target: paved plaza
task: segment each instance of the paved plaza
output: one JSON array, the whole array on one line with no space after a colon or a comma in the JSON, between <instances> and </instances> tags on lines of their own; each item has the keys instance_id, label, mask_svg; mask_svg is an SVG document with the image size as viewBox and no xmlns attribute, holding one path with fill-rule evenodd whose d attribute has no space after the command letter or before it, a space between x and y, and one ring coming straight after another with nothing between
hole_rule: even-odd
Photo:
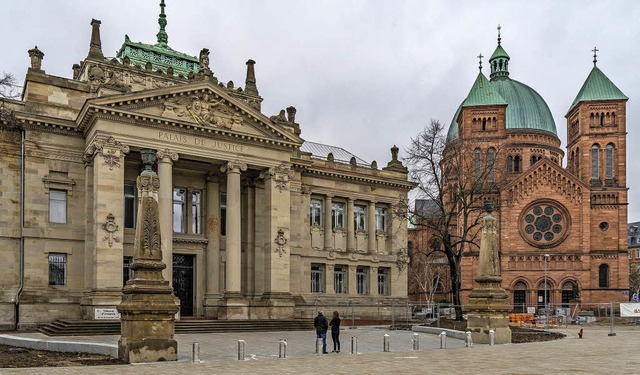
<instances>
[{"instance_id":1,"label":"paved plaza","mask_svg":"<svg viewBox=\"0 0 640 375\"><path fill-rule=\"evenodd\" d=\"M585 328L584 337L580 340L577 335L579 327L560 330L568 336L562 340L524 344L510 344L491 347L484 345L475 345L471 348L465 348L463 341L447 339L447 350L440 349L440 341L437 335L420 334L420 351L412 351L411 332L403 331L390 331L379 328L363 328L342 330L341 336L343 345L341 353L332 353L321 356L314 355L314 335L313 331L293 332L205 334L176 335L179 345L179 361L170 363L137 364L125 366L1 369L0 374L74 375L79 374L191 374L352 374L356 373L379 374L425 374L476 373L505 374L565 374L638 373L637 354L637 344L640 340L640 328L625 326L615 330L616 336L608 336L609 330L605 327ZM101 336L97 337L72 337L65 340L117 343L118 336ZM246 341L246 358L243 362L236 359L238 338ZM278 359L278 339L286 339L288 343L287 359ZM194 341L200 343L200 363L192 363L192 345ZM350 355L351 336L358 336L358 355ZM383 334L389 334L391 352L383 353ZM332 349L329 338L328 351Z\"/></svg>"}]
</instances>

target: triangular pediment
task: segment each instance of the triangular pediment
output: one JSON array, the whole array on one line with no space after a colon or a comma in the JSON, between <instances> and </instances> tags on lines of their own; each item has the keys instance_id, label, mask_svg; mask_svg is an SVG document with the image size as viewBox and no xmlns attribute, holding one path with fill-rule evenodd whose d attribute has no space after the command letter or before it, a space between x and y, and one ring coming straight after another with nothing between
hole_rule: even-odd
<instances>
[{"instance_id":1,"label":"triangular pediment","mask_svg":"<svg viewBox=\"0 0 640 375\"><path fill-rule=\"evenodd\" d=\"M578 204L582 202L583 194L589 193L589 186L577 177L569 173L556 163L546 158L537 162L525 171L518 177L509 182L503 190L506 200L512 204L527 197L539 195L540 189L547 188L555 194L565 197L568 200Z\"/></svg>"},{"instance_id":2,"label":"triangular pediment","mask_svg":"<svg viewBox=\"0 0 640 375\"><path fill-rule=\"evenodd\" d=\"M123 116L139 118L144 124L144 119L154 122L166 123L170 122L204 130L214 130L218 133L227 133L245 137L270 140L294 144L302 144L302 139L284 127L275 123L269 118L242 101L227 94L224 89L210 82L196 82L186 84L147 90L112 96L96 98L88 100L78 118L78 126L81 130L87 122L88 117L93 112L107 112Z\"/></svg>"}]
</instances>

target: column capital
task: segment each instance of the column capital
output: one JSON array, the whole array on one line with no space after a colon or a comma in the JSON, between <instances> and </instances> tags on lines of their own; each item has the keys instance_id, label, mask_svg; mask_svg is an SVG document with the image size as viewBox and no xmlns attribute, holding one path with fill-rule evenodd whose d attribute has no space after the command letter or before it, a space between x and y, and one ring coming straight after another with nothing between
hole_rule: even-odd
<instances>
[{"instance_id":1,"label":"column capital","mask_svg":"<svg viewBox=\"0 0 640 375\"><path fill-rule=\"evenodd\" d=\"M236 160L237 161L230 161L223 165L220 170L224 173L228 173L226 174L233 173L240 173L247 170L247 166L246 164Z\"/></svg>"},{"instance_id":2,"label":"column capital","mask_svg":"<svg viewBox=\"0 0 640 375\"><path fill-rule=\"evenodd\" d=\"M178 154L175 152L168 149L163 149L165 150L158 150L156 153L157 159L158 157L158 162L168 163L172 163L178 160L179 158Z\"/></svg>"},{"instance_id":3,"label":"column capital","mask_svg":"<svg viewBox=\"0 0 640 375\"><path fill-rule=\"evenodd\" d=\"M216 171L210 171L212 172L208 172L206 176L206 181L209 183L222 183L224 179L224 177L220 172Z\"/></svg>"},{"instance_id":4,"label":"column capital","mask_svg":"<svg viewBox=\"0 0 640 375\"><path fill-rule=\"evenodd\" d=\"M121 160L130 150L129 146L123 144L111 136L107 139L95 139L89 144L85 150L84 156L83 158L86 165L91 164L95 156L98 155L102 156L104 160L104 165L108 165L111 171L114 167L120 167Z\"/></svg>"}]
</instances>

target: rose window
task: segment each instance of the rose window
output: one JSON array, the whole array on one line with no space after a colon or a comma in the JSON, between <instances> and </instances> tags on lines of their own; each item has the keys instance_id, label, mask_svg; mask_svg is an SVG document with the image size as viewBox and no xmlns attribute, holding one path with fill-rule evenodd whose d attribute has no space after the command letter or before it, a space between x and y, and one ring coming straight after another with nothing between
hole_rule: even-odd
<instances>
[{"instance_id":1,"label":"rose window","mask_svg":"<svg viewBox=\"0 0 640 375\"><path fill-rule=\"evenodd\" d=\"M530 204L522 211L520 222L520 228L521 236L530 244L534 246L543 248L555 246L564 240L568 234L569 225L570 223L568 211L561 205L557 202L549 200L540 200Z\"/></svg>"}]
</instances>

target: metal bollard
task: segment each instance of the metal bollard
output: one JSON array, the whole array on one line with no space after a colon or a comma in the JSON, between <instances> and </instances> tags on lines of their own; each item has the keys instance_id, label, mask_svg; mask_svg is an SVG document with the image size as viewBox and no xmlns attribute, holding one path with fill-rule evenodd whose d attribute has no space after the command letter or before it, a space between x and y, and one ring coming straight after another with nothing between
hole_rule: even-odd
<instances>
[{"instance_id":1,"label":"metal bollard","mask_svg":"<svg viewBox=\"0 0 640 375\"><path fill-rule=\"evenodd\" d=\"M466 331L466 338L465 343L466 347L472 347L473 344L471 331Z\"/></svg>"},{"instance_id":2,"label":"metal bollard","mask_svg":"<svg viewBox=\"0 0 640 375\"><path fill-rule=\"evenodd\" d=\"M244 360L245 358L245 347L246 343L245 340L238 340L238 355L237 359L240 360Z\"/></svg>"},{"instance_id":3,"label":"metal bollard","mask_svg":"<svg viewBox=\"0 0 640 375\"><path fill-rule=\"evenodd\" d=\"M489 333L489 344L490 346L494 346L495 344L495 332L494 330L490 330Z\"/></svg>"},{"instance_id":4,"label":"metal bollard","mask_svg":"<svg viewBox=\"0 0 640 375\"><path fill-rule=\"evenodd\" d=\"M192 351L192 360L194 363L198 363L200 362L199 353L199 342L193 342Z\"/></svg>"},{"instance_id":5,"label":"metal bollard","mask_svg":"<svg viewBox=\"0 0 640 375\"><path fill-rule=\"evenodd\" d=\"M440 348L442 349L446 349L446 342L447 336L445 331L444 331L439 334L440 340Z\"/></svg>"},{"instance_id":6,"label":"metal bollard","mask_svg":"<svg viewBox=\"0 0 640 375\"><path fill-rule=\"evenodd\" d=\"M279 342L279 358L286 358L286 354L287 344L286 340L280 339Z\"/></svg>"},{"instance_id":7,"label":"metal bollard","mask_svg":"<svg viewBox=\"0 0 640 375\"><path fill-rule=\"evenodd\" d=\"M419 350L419 335L418 333L414 333L412 338L413 350Z\"/></svg>"},{"instance_id":8,"label":"metal bollard","mask_svg":"<svg viewBox=\"0 0 640 375\"><path fill-rule=\"evenodd\" d=\"M389 335L387 334L385 334L383 338L383 352L389 352Z\"/></svg>"},{"instance_id":9,"label":"metal bollard","mask_svg":"<svg viewBox=\"0 0 640 375\"><path fill-rule=\"evenodd\" d=\"M351 339L351 354L358 354L358 350L357 348L358 344L358 340L357 337L352 336Z\"/></svg>"},{"instance_id":10,"label":"metal bollard","mask_svg":"<svg viewBox=\"0 0 640 375\"><path fill-rule=\"evenodd\" d=\"M323 354L322 345L322 338L317 338L316 345L316 355L318 355L318 356Z\"/></svg>"}]
</instances>

